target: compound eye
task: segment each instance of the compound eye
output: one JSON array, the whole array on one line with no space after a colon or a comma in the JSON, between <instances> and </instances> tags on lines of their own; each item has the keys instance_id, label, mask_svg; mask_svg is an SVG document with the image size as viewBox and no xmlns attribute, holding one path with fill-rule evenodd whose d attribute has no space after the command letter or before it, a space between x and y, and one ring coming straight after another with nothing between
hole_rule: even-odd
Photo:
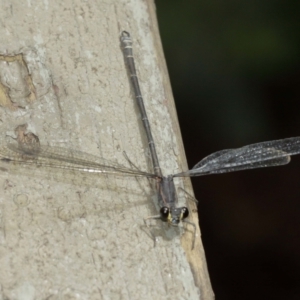
<instances>
[{"instance_id":1,"label":"compound eye","mask_svg":"<svg viewBox=\"0 0 300 300\"><path fill-rule=\"evenodd\" d=\"M189 215L189 211L187 207L182 207L182 211L181 209L182 213L182 219L184 219L188 217Z\"/></svg>"},{"instance_id":2,"label":"compound eye","mask_svg":"<svg viewBox=\"0 0 300 300\"><path fill-rule=\"evenodd\" d=\"M160 214L162 222L163 221L167 221L169 216L170 211L168 207L162 207L160 210Z\"/></svg>"}]
</instances>

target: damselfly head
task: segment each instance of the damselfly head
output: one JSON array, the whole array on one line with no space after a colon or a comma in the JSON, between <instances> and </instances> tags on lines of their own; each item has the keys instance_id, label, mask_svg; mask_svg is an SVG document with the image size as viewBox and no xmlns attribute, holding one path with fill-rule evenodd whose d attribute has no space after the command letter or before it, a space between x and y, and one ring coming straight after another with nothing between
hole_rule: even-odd
<instances>
[{"instance_id":1,"label":"damselfly head","mask_svg":"<svg viewBox=\"0 0 300 300\"><path fill-rule=\"evenodd\" d=\"M182 220L186 219L189 215L189 211L187 207L170 208L165 206L160 209L160 215L161 219L163 222L167 222L171 225L174 226L178 226L178 225Z\"/></svg>"}]
</instances>

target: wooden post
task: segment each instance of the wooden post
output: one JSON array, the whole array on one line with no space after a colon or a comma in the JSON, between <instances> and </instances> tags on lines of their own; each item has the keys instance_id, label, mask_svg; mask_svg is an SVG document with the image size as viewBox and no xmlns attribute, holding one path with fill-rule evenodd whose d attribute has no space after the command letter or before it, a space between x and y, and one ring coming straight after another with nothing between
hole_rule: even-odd
<instances>
[{"instance_id":1,"label":"wooden post","mask_svg":"<svg viewBox=\"0 0 300 300\"><path fill-rule=\"evenodd\" d=\"M0 81L1 129L2 141L31 133L38 137L41 144L76 149L127 165L123 152L142 170L151 172L151 163L148 156L147 145L139 115L131 90L118 37L123 29L131 32L139 77L160 161L164 175L186 169L184 152L166 66L160 40L153 1L130 0L116 1L54 1L44 2L33 0L23 2L4 1L1 7ZM53 299L64 298L101 299L182 299L213 299L213 293L211 288L199 231L195 249L191 251L192 232L187 230L180 236L180 230L169 229L158 222L159 241L155 249L143 222L143 218L157 213L151 183L144 179L97 176L85 176L46 171L7 165L2 163L0 177L2 192L0 198L1 231L0 280L2 297L17 299ZM189 180L177 180L176 184L188 190L191 188ZM198 224L197 213L193 211L190 220ZM182 194L180 201L185 201Z\"/></svg>"}]
</instances>

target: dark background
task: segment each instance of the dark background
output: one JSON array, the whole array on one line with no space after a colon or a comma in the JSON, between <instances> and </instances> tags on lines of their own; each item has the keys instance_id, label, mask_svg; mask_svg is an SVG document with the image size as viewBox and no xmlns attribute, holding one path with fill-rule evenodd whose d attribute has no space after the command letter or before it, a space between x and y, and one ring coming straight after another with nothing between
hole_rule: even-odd
<instances>
[{"instance_id":1,"label":"dark background","mask_svg":"<svg viewBox=\"0 0 300 300\"><path fill-rule=\"evenodd\" d=\"M288 0L274 1L261 0L257 1L228 1L156 0L157 10L162 40L171 80L188 161L190 168L208 154L223 149L240 147L248 144L300 135L300 2ZM199 214L203 241L213 288L218 300L223 299L265 299L300 300L300 158L294 155L291 164L285 166L245 171L220 175L211 175L193 179L193 185L199 204Z\"/></svg>"}]
</instances>

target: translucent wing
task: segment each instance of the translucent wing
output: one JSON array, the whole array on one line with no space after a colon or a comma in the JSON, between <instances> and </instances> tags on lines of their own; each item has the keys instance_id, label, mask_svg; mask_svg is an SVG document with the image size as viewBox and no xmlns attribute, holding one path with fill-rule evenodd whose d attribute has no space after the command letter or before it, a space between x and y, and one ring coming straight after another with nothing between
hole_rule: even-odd
<instances>
[{"instance_id":1,"label":"translucent wing","mask_svg":"<svg viewBox=\"0 0 300 300\"><path fill-rule=\"evenodd\" d=\"M194 166L191 170L173 175L174 177L189 176L197 176L230 172L249 169L282 165L289 163L291 155L300 154L300 137L293 137L295 138L290 138L265 142L250 145L235 149L229 149L216 152L206 157Z\"/></svg>"},{"instance_id":2,"label":"translucent wing","mask_svg":"<svg viewBox=\"0 0 300 300\"><path fill-rule=\"evenodd\" d=\"M17 144L10 144L0 146L0 161L8 163L23 165L34 165L38 167L46 167L73 170L89 173L97 173L104 175L110 174L119 175L136 176L157 177L153 174L140 171L136 169L126 167L115 162L83 152L59 147L44 146L40 145L34 148L23 146L22 147Z\"/></svg>"}]
</instances>

